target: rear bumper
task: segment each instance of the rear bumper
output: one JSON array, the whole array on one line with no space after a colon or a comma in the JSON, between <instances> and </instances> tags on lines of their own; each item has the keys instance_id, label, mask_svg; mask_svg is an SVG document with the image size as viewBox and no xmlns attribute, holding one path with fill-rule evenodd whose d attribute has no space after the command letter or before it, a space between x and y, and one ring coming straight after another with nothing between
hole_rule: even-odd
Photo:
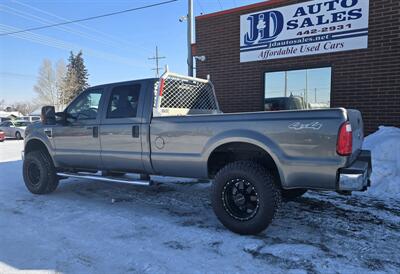
<instances>
[{"instance_id":1,"label":"rear bumper","mask_svg":"<svg viewBox=\"0 0 400 274\"><path fill-rule=\"evenodd\" d=\"M339 169L338 183L337 187L339 191L365 191L370 185L370 176L372 171L371 158L371 151L363 150L356 159L349 167Z\"/></svg>"}]
</instances>

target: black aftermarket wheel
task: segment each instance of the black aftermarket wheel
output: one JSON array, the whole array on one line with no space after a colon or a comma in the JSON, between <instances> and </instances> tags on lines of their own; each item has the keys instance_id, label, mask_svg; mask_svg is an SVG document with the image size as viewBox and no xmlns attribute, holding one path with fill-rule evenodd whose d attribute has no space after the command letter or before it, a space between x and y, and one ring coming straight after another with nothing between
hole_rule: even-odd
<instances>
[{"instance_id":1,"label":"black aftermarket wheel","mask_svg":"<svg viewBox=\"0 0 400 274\"><path fill-rule=\"evenodd\" d=\"M229 215L234 218L241 221L245 221L253 218L256 214L259 208L259 200L257 192L253 184L247 180L243 179L232 179L227 182L224 187L222 194L222 199L224 208Z\"/></svg>"},{"instance_id":2,"label":"black aftermarket wheel","mask_svg":"<svg viewBox=\"0 0 400 274\"><path fill-rule=\"evenodd\" d=\"M281 197L279 189L276 185L274 178L268 171L261 166L253 162L245 161L239 161L229 164L221 169L216 176L212 191L212 203L214 211L221 223L234 232L241 234L256 234L266 229L271 222L280 204Z\"/></svg>"},{"instance_id":3,"label":"black aftermarket wheel","mask_svg":"<svg viewBox=\"0 0 400 274\"><path fill-rule=\"evenodd\" d=\"M24 160L23 167L23 176L25 184L29 191L35 194L45 194L53 192L57 187L59 182L56 173L54 166L50 157L43 152L39 151L34 151L27 154Z\"/></svg>"}]
</instances>

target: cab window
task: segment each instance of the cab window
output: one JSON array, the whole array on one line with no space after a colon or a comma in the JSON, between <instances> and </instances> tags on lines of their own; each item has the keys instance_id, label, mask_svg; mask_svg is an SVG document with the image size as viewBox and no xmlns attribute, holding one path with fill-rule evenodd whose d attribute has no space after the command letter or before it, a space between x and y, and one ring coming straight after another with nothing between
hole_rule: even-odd
<instances>
[{"instance_id":1,"label":"cab window","mask_svg":"<svg viewBox=\"0 0 400 274\"><path fill-rule=\"evenodd\" d=\"M67 112L69 116L74 118L77 120L87 120L96 119L98 114L98 110L100 102L102 95L102 90L88 90L82 94L67 108Z\"/></svg>"},{"instance_id":2,"label":"cab window","mask_svg":"<svg viewBox=\"0 0 400 274\"><path fill-rule=\"evenodd\" d=\"M140 89L141 87L139 83L134 85L127 85L114 87L112 90L110 100L108 105L107 116L108 119L119 118L133 118L137 116L138 105L139 101Z\"/></svg>"}]
</instances>

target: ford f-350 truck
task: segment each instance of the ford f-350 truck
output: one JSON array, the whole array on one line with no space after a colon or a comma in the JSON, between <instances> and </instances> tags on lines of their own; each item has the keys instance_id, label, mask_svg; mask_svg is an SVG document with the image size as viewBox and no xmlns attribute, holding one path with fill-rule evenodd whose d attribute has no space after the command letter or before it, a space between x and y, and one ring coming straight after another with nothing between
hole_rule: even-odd
<instances>
[{"instance_id":1,"label":"ford f-350 truck","mask_svg":"<svg viewBox=\"0 0 400 274\"><path fill-rule=\"evenodd\" d=\"M89 88L76 97L63 112L56 113L51 105L42 109L42 123L33 124L26 129L23 168L23 177L28 190L35 194L46 194L55 191L61 179L72 177L146 185L151 184L149 175L157 175L208 179L212 181L211 194L212 206L218 219L229 229L240 234L255 234L264 230L273 219L282 198L289 199L299 196L309 189L335 191L342 193L367 190L371 170L371 157L369 151L362 150L363 134L363 123L359 110L333 109L223 114L220 110L211 81L174 74L167 71L160 79L149 79L102 85ZM139 173L142 179L133 179L125 173Z\"/></svg>"}]
</instances>

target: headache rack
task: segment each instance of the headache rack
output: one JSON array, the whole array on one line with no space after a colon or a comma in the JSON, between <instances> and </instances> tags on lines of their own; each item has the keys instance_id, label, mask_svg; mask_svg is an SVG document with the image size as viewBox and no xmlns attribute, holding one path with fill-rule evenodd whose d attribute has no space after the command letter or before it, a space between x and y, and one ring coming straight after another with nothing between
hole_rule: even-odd
<instances>
[{"instance_id":1,"label":"headache rack","mask_svg":"<svg viewBox=\"0 0 400 274\"><path fill-rule=\"evenodd\" d=\"M203 79L185 76L172 73L167 70L156 83L154 88L155 96L153 112L153 116L179 116L188 115L211 114L221 113L216 97L213 85L209 79Z\"/></svg>"}]
</instances>

